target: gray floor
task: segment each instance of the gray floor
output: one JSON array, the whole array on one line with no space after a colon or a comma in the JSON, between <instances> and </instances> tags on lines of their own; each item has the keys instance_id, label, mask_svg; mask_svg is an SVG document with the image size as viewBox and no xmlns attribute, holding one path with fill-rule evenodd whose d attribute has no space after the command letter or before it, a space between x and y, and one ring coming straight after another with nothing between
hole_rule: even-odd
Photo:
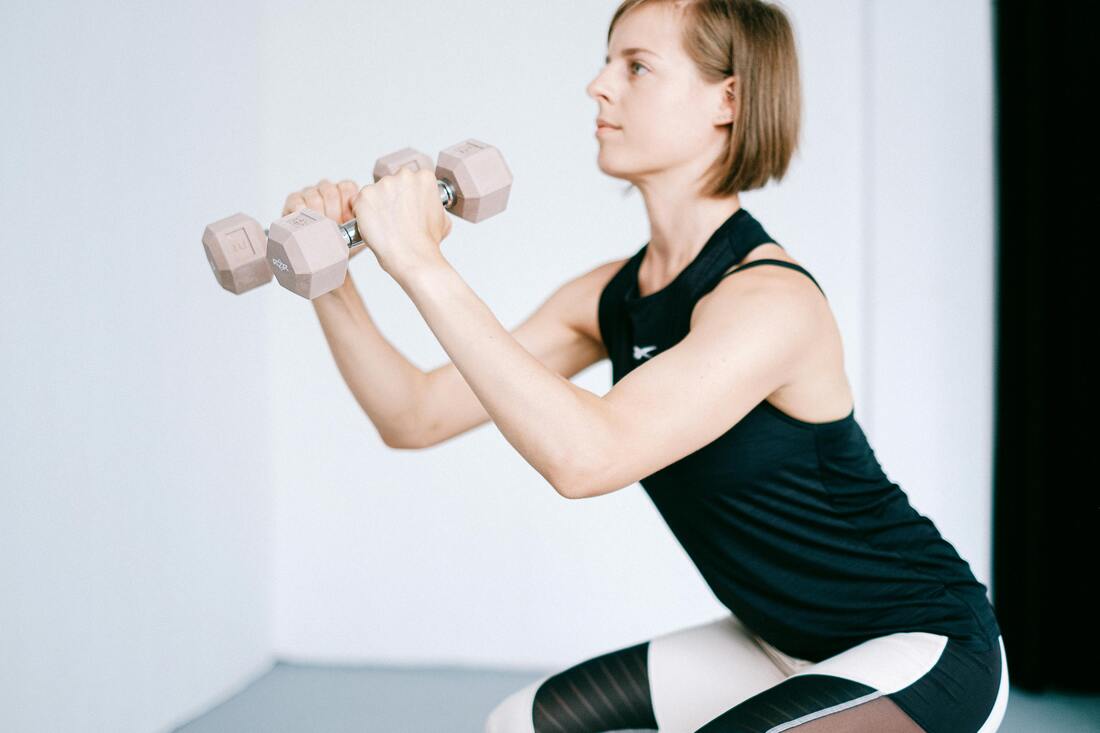
<instances>
[{"instance_id":1,"label":"gray floor","mask_svg":"<svg viewBox=\"0 0 1100 733\"><path fill-rule=\"evenodd\" d=\"M508 672L452 667L400 668L376 666L346 667L307 666L280 662L248 687L200 717L176 729L177 733L353 733L393 732L410 733L484 733L484 720L490 710L508 694L542 676L545 672ZM1100 733L1100 696L1085 696L1056 693L1034 694L1012 688L1006 717L998 733Z\"/></svg>"}]
</instances>

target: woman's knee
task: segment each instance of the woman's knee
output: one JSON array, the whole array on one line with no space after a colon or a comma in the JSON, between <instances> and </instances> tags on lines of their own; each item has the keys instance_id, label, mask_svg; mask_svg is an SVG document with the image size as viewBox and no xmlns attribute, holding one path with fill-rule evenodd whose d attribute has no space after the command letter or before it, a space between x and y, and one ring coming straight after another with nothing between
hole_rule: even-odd
<instances>
[{"instance_id":1,"label":"woman's knee","mask_svg":"<svg viewBox=\"0 0 1100 733\"><path fill-rule=\"evenodd\" d=\"M540 686L549 676L544 677L510 694L494 707L486 719L484 733L535 733L532 710L535 696Z\"/></svg>"},{"instance_id":2,"label":"woman's knee","mask_svg":"<svg viewBox=\"0 0 1100 733\"><path fill-rule=\"evenodd\" d=\"M782 681L786 675L753 639L751 632L735 616L727 615L717 619L658 636L650 642L649 671L655 717L660 730L693 731L732 706Z\"/></svg>"},{"instance_id":3,"label":"woman's knee","mask_svg":"<svg viewBox=\"0 0 1100 733\"><path fill-rule=\"evenodd\" d=\"M486 733L591 733L597 731L658 728L653 713L647 669L648 641L588 659L559 672L546 676L515 692L494 708L486 722Z\"/></svg>"}]
</instances>

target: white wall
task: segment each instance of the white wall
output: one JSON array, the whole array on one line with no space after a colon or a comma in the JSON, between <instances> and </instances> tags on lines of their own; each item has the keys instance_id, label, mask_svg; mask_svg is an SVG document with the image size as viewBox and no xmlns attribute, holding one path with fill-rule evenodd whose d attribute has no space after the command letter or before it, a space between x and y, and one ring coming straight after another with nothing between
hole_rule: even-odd
<instances>
[{"instance_id":1,"label":"white wall","mask_svg":"<svg viewBox=\"0 0 1100 733\"><path fill-rule=\"evenodd\" d=\"M309 303L289 296L274 302L272 430L277 487L275 646L278 656L295 660L477 663L557 667L723 613L638 485L582 503L563 501L490 424L425 452L387 450L341 380ZM743 197L744 204L822 283L842 329L857 415L885 469L988 584L990 528L992 269L991 56L988 3L790 0L805 84L805 141L786 182ZM603 61L607 24L618 1L547 3L411 3L387 5L326 0L303 12L295 3L270 6L262 38L263 198L272 217L288 193L322 178L352 177L365 185L376 157L409 144L430 153L470 136L501 148L516 178L508 212L477 226L457 220L443 252L508 329L515 327L560 283L600 262L633 253L649 238L640 197L621 198L622 183L598 172L593 127L597 106L583 91ZM366 255L353 260L352 273L377 324L397 348L425 371L447 361L446 355L404 292ZM574 382L600 395L611 387L606 361L577 376Z\"/></svg>"},{"instance_id":2,"label":"white wall","mask_svg":"<svg viewBox=\"0 0 1100 733\"><path fill-rule=\"evenodd\" d=\"M943 534L971 564L976 576L992 590L991 569L994 364L994 242L992 17L989 3L976 1L886 2L864 0L863 29L866 142L863 221L865 238L862 286L867 307L862 317L867 365L864 375L868 423L874 427L873 444L889 476L907 490L915 507L935 521Z\"/></svg>"},{"instance_id":3,"label":"white wall","mask_svg":"<svg viewBox=\"0 0 1100 733\"><path fill-rule=\"evenodd\" d=\"M507 328L515 327L560 283L599 262L633 253L649 238L641 199L598 171L592 126L597 107L583 92L604 58L606 26L618 0L542 4L325 2L294 4L60 4L11 8L0 59L6 72L0 132L0 206L8 225L2 246L8 275L0 305L0 730L149 731L178 722L228 695L277 657L297 660L561 666L723 613L639 486L580 503L561 499L490 424L425 452L387 450L340 379L310 304L274 286L238 297L217 288L198 245L204 224L239 209L271 222L288 192L326 177L368 180L375 157L410 144L430 153L471 136L499 145L516 177L509 212L475 226L457 219L443 252ZM988 3L788 0L800 46L806 108L803 145L786 182L743 197L745 205L821 281L841 326L858 417L886 470L988 583L992 415L992 82ZM393 344L425 370L447 357L405 294L364 254L351 268L373 316ZM574 378L597 395L611 388L606 361Z\"/></svg>"},{"instance_id":4,"label":"white wall","mask_svg":"<svg viewBox=\"0 0 1100 733\"><path fill-rule=\"evenodd\" d=\"M209 2L170 4L68 2L5 6L5 38L0 44L4 113L0 118L0 207L5 225L2 247L5 274L0 306L0 729L6 732L157 731L207 707L270 665L269 610L272 487L269 468L267 311L267 293L236 298L217 287L199 244L204 223L236 211L258 209L256 8Z\"/></svg>"}]
</instances>

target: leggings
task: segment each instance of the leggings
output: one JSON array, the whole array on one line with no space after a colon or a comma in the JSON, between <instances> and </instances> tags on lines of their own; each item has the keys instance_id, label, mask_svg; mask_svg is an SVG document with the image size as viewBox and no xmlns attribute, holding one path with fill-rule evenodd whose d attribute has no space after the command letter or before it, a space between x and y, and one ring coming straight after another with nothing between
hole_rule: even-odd
<instances>
[{"instance_id":1,"label":"leggings","mask_svg":"<svg viewBox=\"0 0 1100 733\"><path fill-rule=\"evenodd\" d=\"M841 733L993 733L1001 725L1008 699L1009 679L1002 638L988 651L974 651L953 637L923 632L901 632L870 639L817 663L787 656L747 629L735 616L729 615L589 659L557 673L548 675L509 695L493 709L486 721L485 733L594 733L598 731L651 730L674 733Z\"/></svg>"}]
</instances>

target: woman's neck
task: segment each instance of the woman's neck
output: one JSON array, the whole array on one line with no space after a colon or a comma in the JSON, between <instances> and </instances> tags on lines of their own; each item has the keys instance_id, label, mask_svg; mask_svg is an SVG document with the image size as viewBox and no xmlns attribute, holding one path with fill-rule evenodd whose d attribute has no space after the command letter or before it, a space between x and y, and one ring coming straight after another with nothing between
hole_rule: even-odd
<instances>
[{"instance_id":1,"label":"woman's neck","mask_svg":"<svg viewBox=\"0 0 1100 733\"><path fill-rule=\"evenodd\" d=\"M639 272L639 280L648 283L650 291L659 290L695 259L713 234L741 205L738 195L722 199L706 198L693 194L689 196L646 197L646 207L649 216L651 235Z\"/></svg>"}]
</instances>

